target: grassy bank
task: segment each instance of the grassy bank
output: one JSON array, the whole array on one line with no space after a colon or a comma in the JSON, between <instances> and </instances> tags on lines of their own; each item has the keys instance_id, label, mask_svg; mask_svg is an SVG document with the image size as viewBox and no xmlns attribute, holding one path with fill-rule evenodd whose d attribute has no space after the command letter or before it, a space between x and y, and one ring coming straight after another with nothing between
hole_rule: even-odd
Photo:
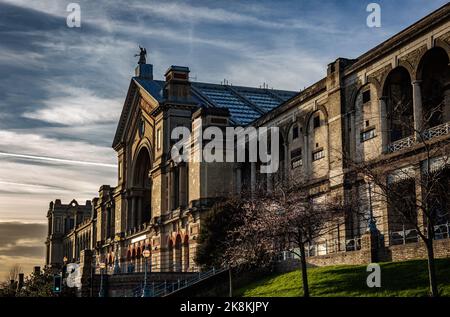
<instances>
[{"instance_id":1,"label":"grassy bank","mask_svg":"<svg viewBox=\"0 0 450 317\"><path fill-rule=\"evenodd\" d=\"M311 296L424 296L428 296L428 279L427 262L423 260L416 260L412 261L381 263L381 288L368 288L366 284L368 273L365 266L337 266L308 268L308 274ZM275 274L256 281L235 291L237 296L260 296L289 297L303 295L300 269L292 272L281 274ZM439 289L441 296L450 296L450 259L440 259L436 260Z\"/></svg>"}]
</instances>

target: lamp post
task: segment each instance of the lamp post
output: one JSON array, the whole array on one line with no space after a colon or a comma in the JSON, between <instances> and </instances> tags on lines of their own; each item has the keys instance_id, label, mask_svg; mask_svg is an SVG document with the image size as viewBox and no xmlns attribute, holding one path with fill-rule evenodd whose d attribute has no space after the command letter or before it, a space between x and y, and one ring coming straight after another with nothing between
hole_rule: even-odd
<instances>
[{"instance_id":1,"label":"lamp post","mask_svg":"<svg viewBox=\"0 0 450 317\"><path fill-rule=\"evenodd\" d=\"M369 200L369 217L368 228L370 231L371 232L376 232L377 230L376 224L376 220L375 220L373 215L372 196L372 192L371 183L369 180L368 182Z\"/></svg>"},{"instance_id":2,"label":"lamp post","mask_svg":"<svg viewBox=\"0 0 450 317\"><path fill-rule=\"evenodd\" d=\"M100 272L101 276L100 284L99 297L105 297L105 294L103 284L103 271L106 266L105 263L101 262L102 263L99 263Z\"/></svg>"},{"instance_id":3,"label":"lamp post","mask_svg":"<svg viewBox=\"0 0 450 317\"><path fill-rule=\"evenodd\" d=\"M149 250L147 249L143 251L143 255L145 260L145 268L144 279L144 283L142 297L150 297L150 292L148 288L147 281L147 274L148 258L149 258L151 254Z\"/></svg>"}]
</instances>

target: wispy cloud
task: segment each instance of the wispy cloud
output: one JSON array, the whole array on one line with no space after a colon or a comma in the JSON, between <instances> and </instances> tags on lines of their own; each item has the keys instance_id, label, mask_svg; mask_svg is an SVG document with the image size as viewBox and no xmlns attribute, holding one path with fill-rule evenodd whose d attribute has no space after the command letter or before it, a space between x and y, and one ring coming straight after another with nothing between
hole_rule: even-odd
<instances>
[{"instance_id":1,"label":"wispy cloud","mask_svg":"<svg viewBox=\"0 0 450 317\"><path fill-rule=\"evenodd\" d=\"M22 117L53 123L68 125L80 125L90 124L98 122L117 122L120 114L122 100L100 97L93 91L85 88L75 87L66 85L56 84L52 86L53 90L58 92L58 96L51 97L43 102L45 107L24 113Z\"/></svg>"}]
</instances>

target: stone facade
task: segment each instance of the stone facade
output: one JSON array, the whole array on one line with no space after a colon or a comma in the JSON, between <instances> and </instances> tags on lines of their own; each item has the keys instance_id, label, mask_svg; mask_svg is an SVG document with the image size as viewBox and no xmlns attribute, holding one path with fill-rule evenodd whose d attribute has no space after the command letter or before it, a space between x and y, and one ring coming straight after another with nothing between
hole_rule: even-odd
<instances>
[{"instance_id":1,"label":"stone facade","mask_svg":"<svg viewBox=\"0 0 450 317\"><path fill-rule=\"evenodd\" d=\"M371 192L364 180L355 176L345 163L343 155L349 155L353 161L382 165L389 159L389 180L395 180L399 170L420 174L424 159L423 148L416 141L416 131L427 131L433 147L450 137L450 76L449 67L450 45L450 5L446 5L356 59L339 58L328 65L326 77L295 95L282 91L254 90L244 87L223 86L190 82L188 67L171 66L167 71L163 82L153 80L152 64L139 64L131 82L113 144L118 156L118 183L117 187L101 186L98 197L93 200L88 221L80 223L57 236L49 232L47 264L60 265L64 254L78 261L82 248L93 249L96 263L105 262L109 272L142 271L144 249L151 250L150 265L152 271L171 272L186 272L198 270L193 260L203 217L215 200L237 191L249 182L253 189L256 181L264 180L269 190L276 178L304 177L315 199L331 196L358 197L361 216L342 217L331 224L334 228L313 244L309 252L311 264L363 263L373 258L373 252L363 248L370 204L377 223L383 247L392 251L391 259L397 259L397 237L409 230L392 215L385 200ZM175 127L182 126L192 131L212 125L222 127L239 125L235 108L230 106L229 111L220 106L220 92L255 115L256 120L241 121L241 125L278 126L281 131L280 146L281 160L278 175L260 175L253 164L191 162L177 164L170 158L171 132ZM441 115L424 128L423 114L437 102L441 103ZM399 105L404 107L402 120L414 122L414 129L403 129L391 114ZM279 103L264 111L253 97L256 92ZM49 223L53 228L58 213L49 211ZM414 195L421 195L421 188L413 183ZM411 254L420 258L421 253L411 250ZM441 168L438 156L435 161L437 168ZM449 244L439 242L445 251ZM61 203L50 205L52 210ZM409 242L404 235L402 244Z\"/></svg>"}]
</instances>

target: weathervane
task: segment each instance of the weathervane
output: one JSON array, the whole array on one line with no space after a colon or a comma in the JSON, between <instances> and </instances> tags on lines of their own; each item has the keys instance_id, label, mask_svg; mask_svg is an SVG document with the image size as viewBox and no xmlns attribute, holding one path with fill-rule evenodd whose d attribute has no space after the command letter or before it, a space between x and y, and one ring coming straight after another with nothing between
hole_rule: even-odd
<instances>
[{"instance_id":1,"label":"weathervane","mask_svg":"<svg viewBox=\"0 0 450 317\"><path fill-rule=\"evenodd\" d=\"M138 64L146 64L146 57L147 53L145 48L144 48L139 45L140 52L139 54L135 54L135 57L139 56L139 59Z\"/></svg>"}]
</instances>

